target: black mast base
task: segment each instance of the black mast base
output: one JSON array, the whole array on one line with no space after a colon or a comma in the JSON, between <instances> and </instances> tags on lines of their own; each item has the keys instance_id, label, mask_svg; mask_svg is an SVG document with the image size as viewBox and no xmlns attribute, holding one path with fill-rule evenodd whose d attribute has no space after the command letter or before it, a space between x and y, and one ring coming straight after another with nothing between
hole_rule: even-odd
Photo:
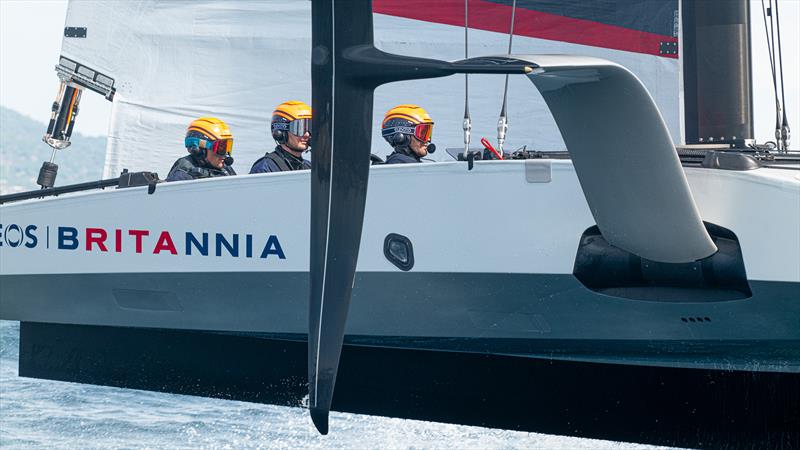
<instances>
[{"instance_id":1,"label":"black mast base","mask_svg":"<svg viewBox=\"0 0 800 450\"><path fill-rule=\"evenodd\" d=\"M56 179L59 166L57 164L45 161L40 169L39 174L37 180L37 184L43 189L53 188L55 184Z\"/></svg>"}]
</instances>

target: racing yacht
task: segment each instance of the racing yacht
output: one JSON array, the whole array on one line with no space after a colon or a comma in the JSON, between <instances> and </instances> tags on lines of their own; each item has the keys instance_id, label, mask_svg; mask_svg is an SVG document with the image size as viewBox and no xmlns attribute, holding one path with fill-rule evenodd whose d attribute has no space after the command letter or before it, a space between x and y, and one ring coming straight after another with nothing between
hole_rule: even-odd
<instances>
[{"instance_id":1,"label":"racing yacht","mask_svg":"<svg viewBox=\"0 0 800 450\"><path fill-rule=\"evenodd\" d=\"M753 145L747 2L673 2L681 17L683 61L677 59L677 37L663 40L648 58L683 67L683 143L713 146L674 147L674 113L666 118L641 78L618 62L592 56L508 53L449 61L390 53L374 47L373 9L395 19L410 11L390 1L313 2L312 6L308 62L314 112L312 170L163 183L140 166L101 182L3 196L0 259L0 319L21 321L20 375L247 400L307 406L319 432L327 433L330 410L679 445L713 445L714 439L752 439L779 444L796 442L800 396L800 182L799 155L788 151L788 130L776 149ZM466 145L448 162L370 166L375 88L390 82L457 75L511 77L528 87L509 98L548 110L567 152L521 150L490 161ZM185 104L168 104L160 95L178 95L188 102L199 85L188 83L176 94L172 86L142 84L151 77L204 77L205 70L187 73L156 70L163 61L204 43L181 34L147 55L154 67L139 65L141 55L125 53L120 66L109 53L84 61L82 50L131 41L146 48L151 42L107 27L71 4L62 56L57 67L62 84L46 140L64 146L77 113L71 107L85 89L115 101L106 170L123 163L139 126L137 149L153 147L145 142L195 112ZM227 32L242 39L244 56L254 47L241 30L227 28L217 4L188 19L200 33ZM159 21L176 19L167 3L147 12L147 4L117 13L152 25L143 36L156 37ZM475 2L487 29L491 10L545 18L554 13L502 3ZM215 73L242 84L264 75L222 66ZM732 33L728 48L697 45L705 33ZM245 2L235 18L243 22L256 6ZM213 93L204 92L199 100L219 104ZM134 69L144 72L139 81L124 78ZM535 128L539 118L515 116ZM727 94L708 95L712 83ZM718 52L719 60L708 62L708 51ZM146 127L160 116L160 128Z\"/></svg>"}]
</instances>

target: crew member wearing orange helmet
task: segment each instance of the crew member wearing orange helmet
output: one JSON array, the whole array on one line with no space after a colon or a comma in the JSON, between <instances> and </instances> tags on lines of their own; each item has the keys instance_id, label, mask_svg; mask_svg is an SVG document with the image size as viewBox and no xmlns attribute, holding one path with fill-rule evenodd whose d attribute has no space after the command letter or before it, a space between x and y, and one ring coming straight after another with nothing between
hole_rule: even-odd
<instances>
[{"instance_id":1,"label":"crew member wearing orange helmet","mask_svg":"<svg viewBox=\"0 0 800 450\"><path fill-rule=\"evenodd\" d=\"M190 122L185 138L185 147L189 151L189 155L178 159L173 165L165 181L175 181L233 175L237 175L232 167L233 161L232 155L233 137L229 128L226 123L219 119L211 117L203 117Z\"/></svg>"},{"instance_id":2,"label":"crew member wearing orange helmet","mask_svg":"<svg viewBox=\"0 0 800 450\"><path fill-rule=\"evenodd\" d=\"M285 171L311 169L311 163L303 158L303 153L310 149L310 136L312 113L311 109L306 103L299 101L288 101L281 104L274 110L271 122L271 133L277 145L274 151L268 153L256 161L251 168L250 173L257 173Z\"/></svg>"},{"instance_id":3,"label":"crew member wearing orange helmet","mask_svg":"<svg viewBox=\"0 0 800 450\"><path fill-rule=\"evenodd\" d=\"M385 114L382 124L382 136L393 147L393 152L386 159L386 164L409 163L419 163L423 157L435 151L435 146L431 141L434 122L426 111L420 106L409 104L402 104L391 109Z\"/></svg>"}]
</instances>

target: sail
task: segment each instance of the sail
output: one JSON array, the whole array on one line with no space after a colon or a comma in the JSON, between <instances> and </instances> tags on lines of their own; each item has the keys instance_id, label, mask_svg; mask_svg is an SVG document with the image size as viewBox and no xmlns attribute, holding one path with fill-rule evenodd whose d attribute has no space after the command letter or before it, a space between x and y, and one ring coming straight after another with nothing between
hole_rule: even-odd
<instances>
[{"instance_id":1,"label":"sail","mask_svg":"<svg viewBox=\"0 0 800 450\"><path fill-rule=\"evenodd\" d=\"M97 1L73 1L69 4L65 28L85 29L85 33L65 33L61 56L113 79L113 93L104 176L116 176L122 169L158 171L164 177L175 159L186 154L182 139L188 122L200 116L215 116L229 123L234 135L234 169L246 174L255 160L275 146L267 128L274 106L292 98L310 103L311 10L308 1L128 1ZM677 56L678 0L593 1L563 0L518 0L514 9L511 0L469 0L469 56L506 54L511 16L515 13L514 53L557 53L593 56L615 61L631 70L645 84L662 113L674 142L680 142L680 62ZM396 0L374 0L375 45L388 52L447 60L464 58L464 1ZM436 123L433 140L440 148L464 146L461 125L464 107L464 78L454 76L442 79L401 82L378 88L374 100L372 152L382 156L391 152L377 128L384 112L398 103L415 103L427 108ZM507 152L527 144L529 149L560 150L566 147L543 100L536 96L532 102L530 83L523 77L511 77L509 84ZM503 95L503 80L497 76L470 76L470 108L473 121L473 143L483 136L494 142ZM434 160L450 159L443 151L431 155ZM337 126L359 126L347 121Z\"/></svg>"}]
</instances>

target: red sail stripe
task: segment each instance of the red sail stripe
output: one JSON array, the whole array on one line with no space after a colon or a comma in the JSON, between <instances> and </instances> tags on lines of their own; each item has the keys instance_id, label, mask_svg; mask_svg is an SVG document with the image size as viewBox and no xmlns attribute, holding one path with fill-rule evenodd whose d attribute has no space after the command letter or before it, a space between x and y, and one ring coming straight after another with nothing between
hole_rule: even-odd
<instances>
[{"instance_id":1,"label":"red sail stripe","mask_svg":"<svg viewBox=\"0 0 800 450\"><path fill-rule=\"evenodd\" d=\"M522 36L653 55L669 58L677 58L678 54L660 54L660 46L662 42L677 42L677 38L623 27L536 11L518 7L516 11L514 35ZM430 22L464 27L464 3L460 0L444 0L417 2L410 0L373 0L373 11L376 13ZM508 6L483 0L469 0L469 22L470 28L503 33L508 33L512 9Z\"/></svg>"}]
</instances>

